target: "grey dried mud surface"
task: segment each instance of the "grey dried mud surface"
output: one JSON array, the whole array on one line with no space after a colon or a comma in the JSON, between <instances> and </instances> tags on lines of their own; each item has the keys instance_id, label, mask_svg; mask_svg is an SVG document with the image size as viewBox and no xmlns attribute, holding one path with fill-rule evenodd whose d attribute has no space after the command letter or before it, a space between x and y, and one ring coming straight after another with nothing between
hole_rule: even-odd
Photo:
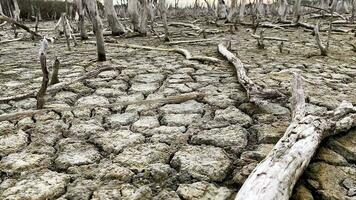
<instances>
[{"instance_id":1,"label":"grey dried mud surface","mask_svg":"<svg viewBox=\"0 0 356 200\"><path fill-rule=\"evenodd\" d=\"M103 64L118 67L117 70L103 72L97 76L67 87L55 94L48 96L46 105L67 106L125 102L134 100L153 99L193 92L207 93L205 97L176 104L158 104L119 106L111 108L78 109L64 112L50 112L19 120L0 122L0 199L182 199L186 200L211 199L232 199L258 161L262 160L284 132L290 121L290 110L284 102L275 102L259 110L247 102L246 94L238 83L233 69L227 62L212 64L185 60L181 55L165 52L138 50L107 46L109 62ZM291 72L296 71L305 77L305 86L308 97L308 113L321 113L334 108L344 99L356 104L356 57L349 49L345 49L345 41L356 41L352 36L334 35L331 45L331 57L307 56L318 53L312 36L301 29L288 32L267 29L265 35L288 37L294 41L284 43L284 53L279 53L276 43L266 42L267 50L256 50L256 41L250 38L247 28L242 27L233 35L226 33L208 36L218 39L207 43L179 45L197 55L206 55L224 59L217 54L217 44L224 38L233 40L232 49L246 65L250 77L259 84L289 92ZM297 185L292 199L356 199L356 129L348 132L326 140L316 154L312 162ZM40 88L41 72L37 56L38 42L22 41L0 46L0 96L9 96ZM94 45L81 43L70 52L65 48L65 40L50 45L48 53L48 63L53 63L54 55L58 56L61 62L59 77L62 82L71 80L101 64L95 62L96 54ZM35 98L0 105L0 114L36 108ZM144 38L124 39L115 37L119 42L164 47L155 36ZM188 32L192 30L172 28L172 32ZM54 25L46 22L41 28L47 28ZM188 35L174 40L189 39Z\"/></svg>"}]
</instances>

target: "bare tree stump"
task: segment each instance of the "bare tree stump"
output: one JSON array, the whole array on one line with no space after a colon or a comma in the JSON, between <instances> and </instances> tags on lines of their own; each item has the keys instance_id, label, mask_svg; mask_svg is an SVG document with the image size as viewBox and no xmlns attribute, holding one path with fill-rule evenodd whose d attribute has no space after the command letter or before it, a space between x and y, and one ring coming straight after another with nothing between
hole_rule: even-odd
<instances>
[{"instance_id":1,"label":"bare tree stump","mask_svg":"<svg viewBox=\"0 0 356 200\"><path fill-rule=\"evenodd\" d=\"M95 33L96 37L97 54L98 60L99 61L106 61L106 56L104 40L103 33L103 28L101 19L99 15L97 6L96 1L97 0L84 0L85 5L89 13L89 15L93 24L93 29Z\"/></svg>"},{"instance_id":2,"label":"bare tree stump","mask_svg":"<svg viewBox=\"0 0 356 200\"><path fill-rule=\"evenodd\" d=\"M82 40L87 40L88 38L86 31L85 24L85 16L84 3L83 1L85 0L76 0L77 9L78 9L79 22L80 36Z\"/></svg>"},{"instance_id":3,"label":"bare tree stump","mask_svg":"<svg viewBox=\"0 0 356 200\"><path fill-rule=\"evenodd\" d=\"M23 24L20 23L16 21L15 20L8 17L4 15L0 15L0 20L6 21L19 27L23 29L28 32L34 36L38 37L42 37L41 35L33 31L28 27Z\"/></svg>"},{"instance_id":4,"label":"bare tree stump","mask_svg":"<svg viewBox=\"0 0 356 200\"><path fill-rule=\"evenodd\" d=\"M114 8L113 1L114 0L104 0L104 4L105 10L107 14L107 16L108 22L111 28L112 34L112 35L116 36L125 34L125 29L124 27L118 19L117 14Z\"/></svg>"},{"instance_id":5,"label":"bare tree stump","mask_svg":"<svg viewBox=\"0 0 356 200\"><path fill-rule=\"evenodd\" d=\"M160 0L159 3L159 7L160 11L164 26L165 36L165 41L170 41L169 34L167 18L167 8L166 1L164 0Z\"/></svg>"},{"instance_id":6,"label":"bare tree stump","mask_svg":"<svg viewBox=\"0 0 356 200\"><path fill-rule=\"evenodd\" d=\"M46 39L43 39L41 43L41 46L39 52L39 57L41 65L43 76L41 87L39 91L36 96L37 104L37 109L42 109L45 103L45 101L44 97L46 93L48 85L49 77L48 77L49 75L47 67L46 58L46 51L48 47L48 43Z\"/></svg>"},{"instance_id":7,"label":"bare tree stump","mask_svg":"<svg viewBox=\"0 0 356 200\"><path fill-rule=\"evenodd\" d=\"M51 78L50 85L53 85L59 83L58 75L60 64L60 62L58 58L56 57L55 61L53 65L52 74Z\"/></svg>"}]
</instances>

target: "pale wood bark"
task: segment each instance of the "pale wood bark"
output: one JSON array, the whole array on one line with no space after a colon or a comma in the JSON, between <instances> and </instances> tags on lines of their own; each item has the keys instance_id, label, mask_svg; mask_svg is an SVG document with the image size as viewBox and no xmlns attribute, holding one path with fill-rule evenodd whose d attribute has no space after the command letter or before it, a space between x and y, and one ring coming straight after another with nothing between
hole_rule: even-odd
<instances>
[{"instance_id":1,"label":"pale wood bark","mask_svg":"<svg viewBox=\"0 0 356 200\"><path fill-rule=\"evenodd\" d=\"M65 19L66 17L66 13L62 13L61 18L62 26L63 28L63 32L65 36L68 50L71 51L69 36L68 32L67 31L67 24Z\"/></svg>"},{"instance_id":2,"label":"pale wood bark","mask_svg":"<svg viewBox=\"0 0 356 200\"><path fill-rule=\"evenodd\" d=\"M318 21L317 24L315 26L314 31L316 42L320 50L320 54L323 56L327 56L328 52L328 47L329 42L327 42L327 45L324 45L321 40L320 35L320 34L319 30L320 26Z\"/></svg>"},{"instance_id":3,"label":"pale wood bark","mask_svg":"<svg viewBox=\"0 0 356 200\"><path fill-rule=\"evenodd\" d=\"M77 109L90 108L111 108L121 106L137 105L158 104L173 104L180 103L191 100L196 99L200 99L204 97L206 95L203 93L188 93L180 95L172 96L164 98L153 99L149 100L129 101L122 102L110 104L87 105L82 106L66 107L50 107L38 110L31 110L13 113L0 115L0 121L18 120L23 118L32 116L36 114L42 113L55 110L55 111L59 112L70 111Z\"/></svg>"},{"instance_id":4,"label":"pale wood bark","mask_svg":"<svg viewBox=\"0 0 356 200\"><path fill-rule=\"evenodd\" d=\"M173 52L178 53L182 55L188 60L195 60L203 62L222 63L220 62L222 61L218 59L213 57L203 56L193 56L188 50L180 48L160 48L147 46L143 46L130 44L115 43L113 44L107 44L109 45L122 47L138 49L150 50L163 51Z\"/></svg>"},{"instance_id":5,"label":"pale wood bark","mask_svg":"<svg viewBox=\"0 0 356 200\"><path fill-rule=\"evenodd\" d=\"M227 21L229 22L233 22L233 18L237 12L237 0L231 0L231 4L229 12L227 17Z\"/></svg>"},{"instance_id":6,"label":"pale wood bark","mask_svg":"<svg viewBox=\"0 0 356 200\"><path fill-rule=\"evenodd\" d=\"M169 41L170 40L169 35L168 23L167 18L167 8L166 1L164 0L160 0L159 3L159 7L161 15L163 22L165 34L165 41Z\"/></svg>"},{"instance_id":7,"label":"pale wood bark","mask_svg":"<svg viewBox=\"0 0 356 200\"><path fill-rule=\"evenodd\" d=\"M61 90L66 87L73 84L84 80L89 78L94 77L101 73L101 72L110 70L114 70L116 68L110 67L104 67L100 66L98 68L86 73L83 75L79 77L66 82L62 82L54 85L49 86L47 90L47 93L50 94L56 93L57 91ZM36 91L32 91L25 94L21 94L13 96L8 97L4 97L0 98L0 103L6 103L10 101L15 101L22 100L28 98L32 98L36 97Z\"/></svg>"},{"instance_id":8,"label":"pale wood bark","mask_svg":"<svg viewBox=\"0 0 356 200\"><path fill-rule=\"evenodd\" d=\"M37 109L42 109L45 103L45 101L44 96L46 95L47 87L48 87L49 75L47 67L46 55L46 51L48 47L48 43L46 39L43 39L41 43L41 46L39 52L39 57L41 65L41 68L43 75L41 87L39 91L36 96L37 104Z\"/></svg>"},{"instance_id":9,"label":"pale wood bark","mask_svg":"<svg viewBox=\"0 0 356 200\"><path fill-rule=\"evenodd\" d=\"M346 131L356 126L356 107L346 101L342 102L338 108L333 111L329 111L326 116L317 116L309 115L305 117L305 99L300 76L296 76L292 85L293 89L293 98L292 102L293 114L293 118L291 123L284 135L278 142L264 160L260 162L253 171L240 189L235 200L276 200L288 200L292 193L294 185L307 167L315 152L323 139L329 136Z\"/></svg>"},{"instance_id":10,"label":"pale wood bark","mask_svg":"<svg viewBox=\"0 0 356 200\"><path fill-rule=\"evenodd\" d=\"M15 20L8 17L4 15L0 15L0 20L6 21L19 27L23 29L28 32L34 36L38 37L42 37L41 35L33 31L28 27L23 24L16 21Z\"/></svg>"},{"instance_id":11,"label":"pale wood bark","mask_svg":"<svg viewBox=\"0 0 356 200\"><path fill-rule=\"evenodd\" d=\"M217 12L218 20L222 20L227 18L227 8L226 4L224 0L218 0Z\"/></svg>"},{"instance_id":12,"label":"pale wood bark","mask_svg":"<svg viewBox=\"0 0 356 200\"><path fill-rule=\"evenodd\" d=\"M4 15L3 10L1 3L0 4L0 15Z\"/></svg>"},{"instance_id":13,"label":"pale wood bark","mask_svg":"<svg viewBox=\"0 0 356 200\"><path fill-rule=\"evenodd\" d=\"M52 74L51 78L50 85L53 85L59 83L58 75L60 64L60 62L58 58L56 57L55 61L53 65Z\"/></svg>"},{"instance_id":14,"label":"pale wood bark","mask_svg":"<svg viewBox=\"0 0 356 200\"><path fill-rule=\"evenodd\" d=\"M294 13L294 22L296 23L300 20L301 14L300 15L301 7L301 0L295 0L294 3L293 11Z\"/></svg>"},{"instance_id":15,"label":"pale wood bark","mask_svg":"<svg viewBox=\"0 0 356 200\"><path fill-rule=\"evenodd\" d=\"M85 26L85 16L84 3L83 1L85 0L76 0L76 3L78 12L79 20L79 24L80 36L82 40L87 40L88 38Z\"/></svg>"},{"instance_id":16,"label":"pale wood bark","mask_svg":"<svg viewBox=\"0 0 356 200\"><path fill-rule=\"evenodd\" d=\"M117 16L117 14L114 8L113 0L104 0L104 4L106 13L107 13L107 17L109 24L111 28L112 34L116 36L119 35L125 34L125 29L121 22L119 20Z\"/></svg>"},{"instance_id":17,"label":"pale wood bark","mask_svg":"<svg viewBox=\"0 0 356 200\"><path fill-rule=\"evenodd\" d=\"M134 31L136 31L143 35L146 35L147 33L147 27L148 9L149 11L148 5L148 1L146 0L132 0L128 1L128 12L129 14L134 27Z\"/></svg>"},{"instance_id":18,"label":"pale wood bark","mask_svg":"<svg viewBox=\"0 0 356 200\"><path fill-rule=\"evenodd\" d=\"M264 40L280 41L288 41L290 40L285 38L271 37L263 37ZM251 34L252 37L256 39L261 39L261 37L257 35L253 34Z\"/></svg>"},{"instance_id":19,"label":"pale wood bark","mask_svg":"<svg viewBox=\"0 0 356 200\"><path fill-rule=\"evenodd\" d=\"M245 13L245 1L247 0L241 0L240 3L239 16L239 20L240 22L243 21Z\"/></svg>"},{"instance_id":20,"label":"pale wood bark","mask_svg":"<svg viewBox=\"0 0 356 200\"><path fill-rule=\"evenodd\" d=\"M13 0L14 8L14 13L13 11L14 15L14 19L17 21L20 21L20 12L21 12L19 8L19 6L17 0Z\"/></svg>"},{"instance_id":21,"label":"pale wood bark","mask_svg":"<svg viewBox=\"0 0 356 200\"><path fill-rule=\"evenodd\" d=\"M271 99L280 98L284 97L284 95L278 91L272 89L264 88L254 83L247 75L246 70L243 65L243 64L240 59L239 59L224 46L225 45L221 43L218 45L218 49L219 53L223 55L230 63L234 65L239 83L243 86L246 91L250 101L251 102L257 105L263 105L267 103L265 99Z\"/></svg>"},{"instance_id":22,"label":"pale wood bark","mask_svg":"<svg viewBox=\"0 0 356 200\"><path fill-rule=\"evenodd\" d=\"M286 21L287 19L288 5L287 0L279 0L279 4L278 13L280 17L281 22L282 21Z\"/></svg>"},{"instance_id":23,"label":"pale wood bark","mask_svg":"<svg viewBox=\"0 0 356 200\"><path fill-rule=\"evenodd\" d=\"M106 60L105 43L104 44L103 29L102 22L98 12L97 3L96 5L96 0L85 0L84 2L87 9L89 13L89 15L93 24L93 31L94 31L96 36L97 56L98 61L104 61Z\"/></svg>"}]
</instances>

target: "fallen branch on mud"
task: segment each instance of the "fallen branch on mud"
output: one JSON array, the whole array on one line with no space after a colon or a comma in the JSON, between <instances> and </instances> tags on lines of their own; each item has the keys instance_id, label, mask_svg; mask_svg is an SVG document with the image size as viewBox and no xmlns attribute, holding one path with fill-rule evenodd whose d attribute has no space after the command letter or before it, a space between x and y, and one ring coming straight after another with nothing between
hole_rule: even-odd
<instances>
[{"instance_id":1,"label":"fallen branch on mud","mask_svg":"<svg viewBox=\"0 0 356 200\"><path fill-rule=\"evenodd\" d=\"M187 93L185 94L156 99L147 100L131 101L127 101L118 103L110 104L87 105L82 106L66 107L48 107L44 109L38 110L31 110L13 113L0 115L0 122L2 121L6 121L17 120L23 118L32 116L36 114L43 113L50 111L58 111L56 112L71 111L77 109L83 109L87 108L91 109L96 108L111 108L121 106L137 105L158 104L168 104L181 103L190 100L203 98L206 95L202 93Z\"/></svg>"},{"instance_id":2,"label":"fallen branch on mud","mask_svg":"<svg viewBox=\"0 0 356 200\"><path fill-rule=\"evenodd\" d=\"M37 33L33 31L28 27L23 24L20 23L15 20L8 17L0 14L0 21L3 20L1 21L6 21L12 24L16 25L16 26L21 28L28 32L34 36L43 38L42 36Z\"/></svg>"},{"instance_id":3,"label":"fallen branch on mud","mask_svg":"<svg viewBox=\"0 0 356 200\"><path fill-rule=\"evenodd\" d=\"M17 38L13 39L0 41L0 44L4 44L13 42L23 40L23 38Z\"/></svg>"},{"instance_id":4,"label":"fallen branch on mud","mask_svg":"<svg viewBox=\"0 0 356 200\"><path fill-rule=\"evenodd\" d=\"M280 41L289 41L289 40L285 38L271 37L265 37L264 35L263 40L267 40ZM257 35L253 34L251 34L252 37L256 39L261 39L261 37Z\"/></svg>"},{"instance_id":5,"label":"fallen branch on mud","mask_svg":"<svg viewBox=\"0 0 356 200\"><path fill-rule=\"evenodd\" d=\"M129 48L138 49L151 50L162 51L173 52L178 53L184 56L188 60L195 60L203 62L221 63L220 62L222 61L218 59L213 57L203 56L192 56L192 55L188 50L180 48L160 48L147 46L135 45L130 44L114 43L108 43L108 45L112 45L113 46ZM94 42L86 42L90 44Z\"/></svg>"},{"instance_id":6,"label":"fallen branch on mud","mask_svg":"<svg viewBox=\"0 0 356 200\"><path fill-rule=\"evenodd\" d=\"M165 44L172 45L182 44L195 43L200 43L205 42L214 41L214 39L198 39L196 40L190 40L178 41L174 41L165 43Z\"/></svg>"},{"instance_id":7,"label":"fallen branch on mud","mask_svg":"<svg viewBox=\"0 0 356 200\"><path fill-rule=\"evenodd\" d=\"M280 92L276 90L265 88L262 87L254 83L247 75L246 70L244 67L242 62L232 53L224 46L225 45L221 43L218 45L218 49L219 53L223 55L230 63L234 65L239 83L243 86L246 91L250 101L258 105L266 104L265 98L266 99L273 99L283 97L285 96Z\"/></svg>"},{"instance_id":8,"label":"fallen branch on mud","mask_svg":"<svg viewBox=\"0 0 356 200\"><path fill-rule=\"evenodd\" d=\"M356 126L356 107L346 101L342 102L338 108L329 112L324 116L315 116L311 115L305 116L305 100L304 91L302 85L302 79L300 75L295 75L292 85L293 95L292 100L293 116L291 124L287 129L284 135L278 142L264 160L260 163L256 167L249 176L240 189L235 200L271 200L275 199L282 200L288 200L292 193L294 185L307 167L310 161L321 142L325 138L348 130Z\"/></svg>"},{"instance_id":9,"label":"fallen branch on mud","mask_svg":"<svg viewBox=\"0 0 356 200\"><path fill-rule=\"evenodd\" d=\"M70 85L83 80L93 77L104 71L112 70L116 68L112 67L98 67L98 69L93 70L84 74L84 75L74 79L67 82L62 82L48 87L47 94L50 94L55 93L60 90ZM17 95L13 96L0 98L0 103L6 103L10 101L15 101L22 100L28 98L32 98L36 97L36 91L31 91L31 92L24 94Z\"/></svg>"}]
</instances>

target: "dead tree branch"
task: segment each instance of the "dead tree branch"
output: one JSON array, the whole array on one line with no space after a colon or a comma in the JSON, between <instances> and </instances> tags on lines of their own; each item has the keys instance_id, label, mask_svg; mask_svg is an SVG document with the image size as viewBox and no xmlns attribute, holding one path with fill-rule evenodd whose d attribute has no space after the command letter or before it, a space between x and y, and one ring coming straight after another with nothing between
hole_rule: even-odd
<instances>
[{"instance_id":1,"label":"dead tree branch","mask_svg":"<svg viewBox=\"0 0 356 200\"><path fill-rule=\"evenodd\" d=\"M23 24L18 22L15 20L3 15L0 15L0 22L1 20L3 21L7 21L9 23L16 25L16 26L21 28L28 32L34 36L44 38L41 35L33 31L28 27Z\"/></svg>"},{"instance_id":2,"label":"dead tree branch","mask_svg":"<svg viewBox=\"0 0 356 200\"><path fill-rule=\"evenodd\" d=\"M39 57L41 65L43 76L41 87L39 91L36 96L37 104L37 109L42 109L44 105L45 101L44 96L46 95L47 87L48 87L49 75L47 67L46 55L46 51L48 47L48 43L46 39L44 38L41 43L41 46L39 52Z\"/></svg>"},{"instance_id":3,"label":"dead tree branch","mask_svg":"<svg viewBox=\"0 0 356 200\"><path fill-rule=\"evenodd\" d=\"M284 95L278 91L272 89L264 88L256 84L248 77L245 69L240 59L239 59L224 46L221 42L218 46L218 50L220 54L224 56L230 63L234 65L239 83L243 86L247 93L250 101L258 105L266 104L267 102L264 100L267 98L271 99L276 98L284 97Z\"/></svg>"},{"instance_id":4,"label":"dead tree branch","mask_svg":"<svg viewBox=\"0 0 356 200\"><path fill-rule=\"evenodd\" d=\"M60 90L68 86L81 81L89 78L94 77L104 71L112 70L116 69L112 67L104 67L100 66L93 70L89 72L88 72L82 76L79 77L71 80L67 82L62 82L48 87L47 94L51 94L55 93ZM0 98L0 103L6 103L10 101L16 101L25 99L29 98L33 98L36 97L36 91L32 91L26 94L22 94L9 97L4 97Z\"/></svg>"},{"instance_id":5,"label":"dead tree branch","mask_svg":"<svg viewBox=\"0 0 356 200\"><path fill-rule=\"evenodd\" d=\"M54 110L58 112L69 111L76 110L74 109L93 108L111 108L121 106L135 105L160 104L170 104L179 103L195 99L200 99L206 95L202 93L188 93L186 94L179 95L156 99L146 100L132 101L128 101L111 104L86 105L82 106L68 107L49 107L44 109L38 110L31 110L13 113L0 115L0 122L3 121L7 121L16 120L35 115L33 114L43 113Z\"/></svg>"},{"instance_id":6,"label":"dead tree branch","mask_svg":"<svg viewBox=\"0 0 356 200\"><path fill-rule=\"evenodd\" d=\"M257 165L243 185L236 196L235 200L258 200L262 199L267 200L271 200L275 199L282 200L288 200L291 196L294 185L307 167L310 161L321 142L325 138L348 130L356 126L356 107L346 101L342 102L338 108L333 111L328 112L326 116L319 117L311 115L305 116L305 99L301 76L296 75L292 84L292 98L293 118L283 137L282 137L263 161Z\"/></svg>"}]
</instances>

